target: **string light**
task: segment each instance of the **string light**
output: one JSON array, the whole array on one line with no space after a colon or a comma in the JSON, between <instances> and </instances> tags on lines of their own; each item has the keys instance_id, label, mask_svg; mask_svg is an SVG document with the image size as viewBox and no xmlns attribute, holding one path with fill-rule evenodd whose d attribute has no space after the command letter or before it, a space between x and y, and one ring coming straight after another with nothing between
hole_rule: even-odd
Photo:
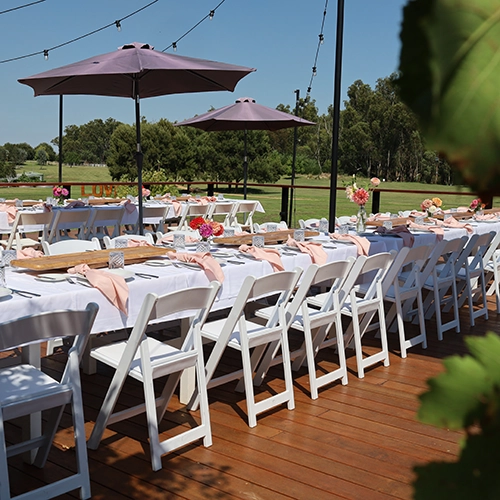
<instances>
[{"instance_id":1,"label":"string light","mask_svg":"<svg viewBox=\"0 0 500 500\"><path fill-rule=\"evenodd\" d=\"M171 48L175 51L177 46L177 43L190 33L204 21L208 18L210 20L212 20L215 14L215 11L227 0L221 0L219 4L206 15L198 22L187 31L180 37L176 40L169 46L162 50L162 52L164 52Z\"/></svg>"},{"instance_id":2,"label":"string light","mask_svg":"<svg viewBox=\"0 0 500 500\"><path fill-rule=\"evenodd\" d=\"M65 46L90 36L106 29L110 27L114 26L118 29L117 20L102 27L70 40L50 48L16 57L3 60L0 60L0 64L6 63L31 57L37 55L43 54L46 60L48 57L48 52ZM122 18L118 22L121 27L121 22L133 16L149 7L154 4L160 0L154 0Z\"/></svg>"},{"instance_id":3,"label":"string light","mask_svg":"<svg viewBox=\"0 0 500 500\"><path fill-rule=\"evenodd\" d=\"M120 20L116 20L115 23L116 27L118 32L121 32L121 24Z\"/></svg>"},{"instance_id":4,"label":"string light","mask_svg":"<svg viewBox=\"0 0 500 500\"><path fill-rule=\"evenodd\" d=\"M49 52L48 50L44 50L43 53L45 61L46 60L48 60L49 56Z\"/></svg>"},{"instance_id":5,"label":"string light","mask_svg":"<svg viewBox=\"0 0 500 500\"><path fill-rule=\"evenodd\" d=\"M47 1L45 0L38 0L16 7L12 8L2 11L0 11L0 15L3 14L11 12L17 10L34 5L40 3Z\"/></svg>"},{"instance_id":6,"label":"string light","mask_svg":"<svg viewBox=\"0 0 500 500\"><path fill-rule=\"evenodd\" d=\"M312 73L307 91L307 97L310 93L312 89L313 78L317 76L317 64L319 53L320 48L324 43L324 35L323 33L325 20L327 12L328 0L325 0L325 4L321 26L320 32L318 36L318 42L315 56L314 63L312 67Z\"/></svg>"}]
</instances>

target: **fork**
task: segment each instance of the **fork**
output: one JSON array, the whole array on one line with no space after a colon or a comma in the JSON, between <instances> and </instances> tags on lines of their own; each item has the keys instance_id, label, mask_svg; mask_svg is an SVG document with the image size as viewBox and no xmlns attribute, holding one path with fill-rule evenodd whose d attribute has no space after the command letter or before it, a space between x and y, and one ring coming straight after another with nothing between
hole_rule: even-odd
<instances>
[{"instance_id":1,"label":"fork","mask_svg":"<svg viewBox=\"0 0 500 500\"><path fill-rule=\"evenodd\" d=\"M92 286L91 285L78 280L77 278L67 277L66 279L70 284L79 285L92 288Z\"/></svg>"}]
</instances>

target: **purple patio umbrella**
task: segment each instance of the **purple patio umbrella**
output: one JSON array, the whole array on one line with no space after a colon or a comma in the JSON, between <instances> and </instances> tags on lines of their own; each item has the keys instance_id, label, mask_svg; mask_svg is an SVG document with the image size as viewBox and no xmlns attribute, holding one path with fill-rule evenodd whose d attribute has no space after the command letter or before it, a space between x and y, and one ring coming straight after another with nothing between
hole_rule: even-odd
<instances>
[{"instance_id":1,"label":"purple patio umbrella","mask_svg":"<svg viewBox=\"0 0 500 500\"><path fill-rule=\"evenodd\" d=\"M286 128L302 126L315 125L315 123L281 111L261 105L257 104L253 98L246 97L235 100L235 103L177 123L175 126L192 126L207 131L217 131L244 130L244 161L243 166L244 188L244 197L246 200L247 192L247 179L248 175L247 152L247 130L265 130L274 131Z\"/></svg>"},{"instance_id":2,"label":"purple patio umbrella","mask_svg":"<svg viewBox=\"0 0 500 500\"><path fill-rule=\"evenodd\" d=\"M156 51L148 44L134 42L121 47L117 50L22 79L17 80L33 88L36 95L63 95L68 94L128 97L135 100L137 150L136 155L138 178L139 221L141 235L143 231L142 222L142 159L140 127L140 99L170 94L218 91L233 91L239 80L256 69L212 61L181 56Z\"/></svg>"}]
</instances>

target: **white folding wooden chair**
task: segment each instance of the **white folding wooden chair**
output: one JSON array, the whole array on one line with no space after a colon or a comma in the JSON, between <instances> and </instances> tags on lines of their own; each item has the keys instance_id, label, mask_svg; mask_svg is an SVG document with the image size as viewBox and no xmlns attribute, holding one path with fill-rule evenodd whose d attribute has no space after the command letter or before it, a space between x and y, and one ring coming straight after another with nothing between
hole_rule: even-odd
<instances>
[{"instance_id":1,"label":"white folding wooden chair","mask_svg":"<svg viewBox=\"0 0 500 500\"><path fill-rule=\"evenodd\" d=\"M253 231L254 233L263 232L268 232L269 230L268 226L271 225L275 225L277 228L277 230L284 230L288 229L288 225L285 221L281 221L276 223L271 222L267 222L259 224L257 223L253 223Z\"/></svg>"},{"instance_id":2,"label":"white folding wooden chair","mask_svg":"<svg viewBox=\"0 0 500 500\"><path fill-rule=\"evenodd\" d=\"M208 214L212 205L208 204L204 205L196 203L186 203L183 207L181 214L181 218L176 229L181 230L188 230L190 220L195 217L202 217L206 219L208 218Z\"/></svg>"},{"instance_id":3,"label":"white folding wooden chair","mask_svg":"<svg viewBox=\"0 0 500 500\"><path fill-rule=\"evenodd\" d=\"M243 377L247 406L248 422L250 427L256 427L258 414L286 403L290 411L294 408L294 399L290 357L285 316L285 307L302 271L298 268L293 271L278 272L258 278L251 276L246 277L229 315L225 318L205 323L201 332L204 339L214 343L206 364L207 382L209 389ZM253 374L267 346L277 341L282 345L285 390L256 402L253 387ZM262 325L251 319L247 305L256 299L279 294L269 323ZM227 347L241 352L243 368L220 376L215 377L215 371ZM191 404L195 408L198 402L196 396Z\"/></svg>"},{"instance_id":4,"label":"white folding wooden chair","mask_svg":"<svg viewBox=\"0 0 500 500\"><path fill-rule=\"evenodd\" d=\"M219 282L212 282L209 286L185 289L161 296L151 293L146 296L130 336L127 340L91 349L92 357L110 366L116 370L104 400L88 443L88 448L97 449L107 426L142 413L146 412L152 467L155 472L162 468L162 456L202 438L205 446L211 446L212 440L200 330L214 301L220 286ZM158 427L162 419L183 371L196 366L197 392L200 402L200 424L160 442ZM188 314L191 319L189 330L180 348L176 348L146 335L148 324L153 321L174 318L180 314ZM145 403L118 411L114 410L128 375L142 383ZM169 375L160 395L155 396L154 381Z\"/></svg>"},{"instance_id":5,"label":"white folding wooden chair","mask_svg":"<svg viewBox=\"0 0 500 500\"><path fill-rule=\"evenodd\" d=\"M105 236L111 237L115 237L119 235L121 231L121 222L125 212L125 207L121 206L111 207L107 207L93 208L88 219L85 237L86 239L90 239L94 237L101 239ZM109 228L113 228L110 232Z\"/></svg>"},{"instance_id":6,"label":"white folding wooden chair","mask_svg":"<svg viewBox=\"0 0 500 500\"><path fill-rule=\"evenodd\" d=\"M71 238L69 231L73 229L77 229L77 239L86 239L85 236L87 225L92 210L89 206L88 208L77 208L65 209L65 208L54 210L55 215L52 222L48 238L48 242L51 243Z\"/></svg>"},{"instance_id":7,"label":"white folding wooden chair","mask_svg":"<svg viewBox=\"0 0 500 500\"><path fill-rule=\"evenodd\" d=\"M130 239L139 241L143 240L152 245L154 245L154 239L152 234L149 232L143 235L131 234L125 234L112 238L105 236L103 238L103 242L105 249L115 248L115 244L117 239Z\"/></svg>"},{"instance_id":8,"label":"white folding wooden chair","mask_svg":"<svg viewBox=\"0 0 500 500\"><path fill-rule=\"evenodd\" d=\"M500 314L500 232L497 232L486 252L483 258L483 265L485 273L485 282L488 288L486 294L489 296L495 293L496 297L496 304L497 314Z\"/></svg>"},{"instance_id":9,"label":"white folding wooden chair","mask_svg":"<svg viewBox=\"0 0 500 500\"><path fill-rule=\"evenodd\" d=\"M84 240L72 239L60 241L50 244L46 241L42 241L42 248L45 255L58 255L75 253L98 250L101 250L101 245L98 238L95 237L90 240Z\"/></svg>"},{"instance_id":10,"label":"white folding wooden chair","mask_svg":"<svg viewBox=\"0 0 500 500\"><path fill-rule=\"evenodd\" d=\"M8 250L13 248L18 249L28 246L37 246L48 239L48 231L53 219L53 212L40 212L18 211L14 220L8 240L0 240L0 243ZM26 236L31 233L41 233L41 235L37 240Z\"/></svg>"},{"instance_id":11,"label":"white folding wooden chair","mask_svg":"<svg viewBox=\"0 0 500 500\"><path fill-rule=\"evenodd\" d=\"M60 381L45 373L38 366L31 364L22 364L0 369L0 498L11 499L7 458L31 450L38 449L34 462L37 467L44 467L65 406L70 403L72 412L75 441L76 463L76 473L13 498L32 499L51 498L76 489L80 490L80 498L86 499L91 497L86 444L79 366L98 308L96 304L90 303L85 310L75 311L60 311L29 316L6 323L0 324L0 350L9 350L15 347L46 341L55 336L62 335L74 338L74 343L69 351L66 365ZM28 440L7 446L5 437L4 422L12 419L31 415L46 410L50 410L48 419L41 436L33 436Z\"/></svg>"},{"instance_id":12,"label":"white folding wooden chair","mask_svg":"<svg viewBox=\"0 0 500 500\"><path fill-rule=\"evenodd\" d=\"M342 292L342 287L350 272L355 261L354 256L344 261L337 261L319 266L314 264L308 267L301 279L300 284L286 308L287 329L303 332L304 342L300 348L291 352L291 360L297 359L299 355L305 356L307 361L311 395L312 399L318 399L318 389L335 381L341 379L343 385L347 384L347 367L344 349L343 334L340 311L347 294ZM331 371L322 368L323 375L318 376L315 359L319 350L333 344L337 346L338 356L338 368ZM257 385L262 381L269 367L275 365L280 359L277 355L279 344L275 343L266 350L253 381ZM323 295L320 308L313 307L306 301L318 294L314 290L321 290L323 285L328 286L329 290ZM269 320L274 308L268 307L255 311L256 316ZM292 369L299 369L301 363L294 364Z\"/></svg>"}]
</instances>

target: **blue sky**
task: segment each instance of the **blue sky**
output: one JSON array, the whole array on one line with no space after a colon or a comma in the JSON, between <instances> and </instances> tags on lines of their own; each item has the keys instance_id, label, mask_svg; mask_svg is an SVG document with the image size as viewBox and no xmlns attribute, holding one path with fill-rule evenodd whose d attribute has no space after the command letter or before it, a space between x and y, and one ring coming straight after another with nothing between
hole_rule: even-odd
<instances>
[{"instance_id":1,"label":"blue sky","mask_svg":"<svg viewBox=\"0 0 500 500\"><path fill-rule=\"evenodd\" d=\"M178 43L177 54L252 67L258 70L240 81L233 93L227 92L172 95L141 100L141 113L149 122L165 118L172 121L179 121L231 103L238 97L251 96L260 104L274 108L280 103L294 107L296 88L304 97L310 81L326 0L226 0L217 11L212 21L206 20ZM148 42L161 51L180 37L218 4L220 0L160 0L153 5L123 22L121 32L112 27L79 41L50 52L48 62L40 55L0 65L2 97L0 116L0 144L26 142L34 146L42 142L49 142L58 135L58 96L33 97L32 89L16 81L21 78L114 50L126 42ZM147 4L150 0L46 0L41 3L0 16L1 60L36 52L65 42L120 19ZM342 87L342 101L346 98L347 87L359 79L373 87L378 79L387 76L397 69L400 48L399 35L403 7L408 0L345 0L345 12ZM126 123L134 124L134 105L131 99L90 96L67 96L64 100L64 125L80 125L94 119L111 117ZM312 83L311 97L315 99L320 113L325 113L333 100L333 84L337 1L329 0L323 31L324 42L319 51L317 74ZM0 11L30 3L30 0L2 0Z\"/></svg>"}]
</instances>

